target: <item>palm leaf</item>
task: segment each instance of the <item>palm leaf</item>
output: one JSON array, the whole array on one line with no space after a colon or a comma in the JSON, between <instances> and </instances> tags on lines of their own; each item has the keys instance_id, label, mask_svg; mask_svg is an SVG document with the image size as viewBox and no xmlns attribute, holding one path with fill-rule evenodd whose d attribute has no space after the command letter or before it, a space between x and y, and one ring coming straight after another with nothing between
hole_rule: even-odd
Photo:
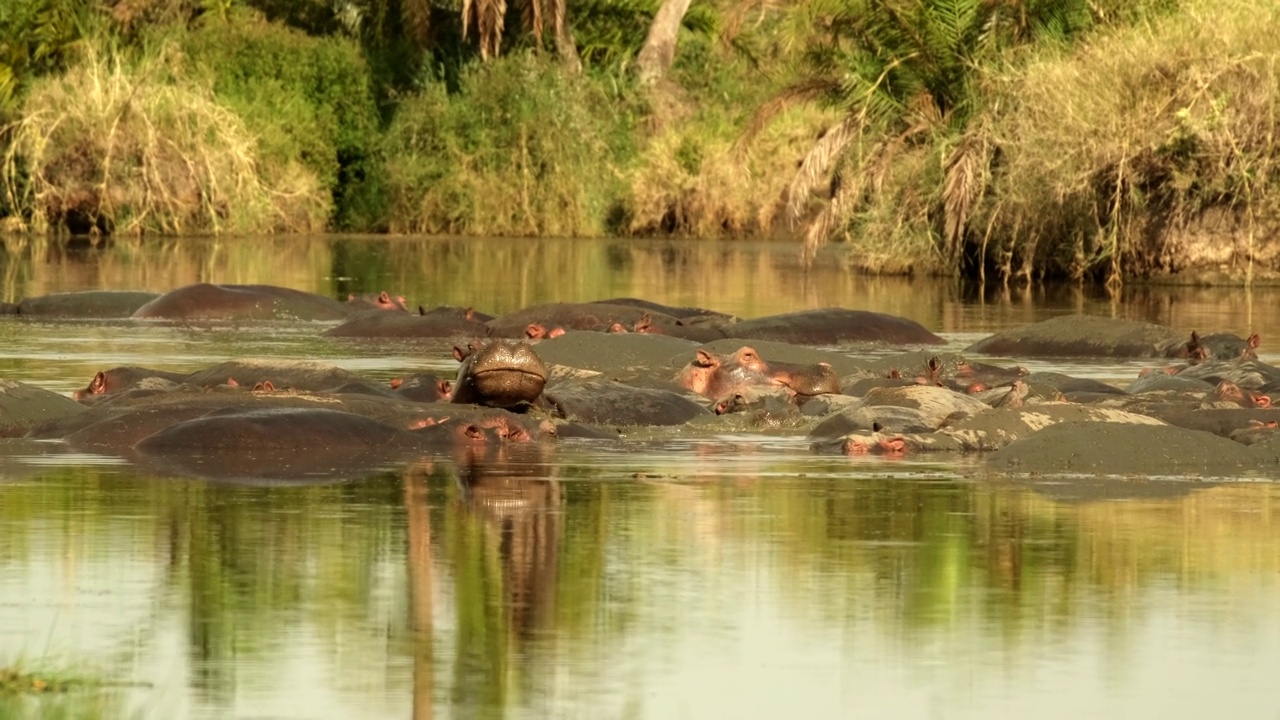
<instances>
[{"instance_id":1,"label":"palm leaf","mask_svg":"<svg viewBox=\"0 0 1280 720\"><path fill-rule=\"evenodd\" d=\"M813 190L830 177L832 168L848 147L861 133L863 125L859 118L851 115L846 117L828 129L806 155L788 188L788 208L793 218L802 215Z\"/></svg>"}]
</instances>

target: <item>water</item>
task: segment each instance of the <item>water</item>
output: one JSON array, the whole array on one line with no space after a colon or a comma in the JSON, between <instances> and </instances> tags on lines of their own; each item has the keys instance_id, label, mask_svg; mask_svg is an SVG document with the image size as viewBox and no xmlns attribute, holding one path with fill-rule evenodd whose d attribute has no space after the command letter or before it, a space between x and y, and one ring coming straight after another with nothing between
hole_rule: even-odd
<instances>
[{"instance_id":1,"label":"water","mask_svg":"<svg viewBox=\"0 0 1280 720\"><path fill-rule=\"evenodd\" d=\"M678 433L618 447L571 441L502 459L437 458L359 479L281 487L149 477L115 458L69 453L56 444L4 440L0 461L0 663L36 659L116 683L53 699L89 716L154 718L545 717L583 718L1126 716L1275 718L1280 715L1280 488L1270 483L1208 484L1185 481L1015 482L985 477L971 459L925 462L813 456L801 438L765 435L692 436ZM2 265L4 298L97 287L163 290L191 282L268 282L334 295L387 288L423 305L463 304L498 313L535 302L629 295L754 315L832 304L891 312L919 320L960 347L995 329L1078 310L1155 320L1187 329L1263 332L1280 325L1274 290L1132 289L1114 299L1074 289L965 296L945 282L849 276L834 258L805 278L790 246L718 243L320 238L181 242L68 252L13 247ZM68 393L104 367L134 363L182 371L243 356L317 357L377 378L449 365L443 344L342 341L319 338L319 327L139 326L122 322L29 323L0 321L0 374ZM1105 378L1131 377L1141 363L1068 364L1067 371ZM0 699L0 713L39 717L65 707Z\"/></svg>"}]
</instances>

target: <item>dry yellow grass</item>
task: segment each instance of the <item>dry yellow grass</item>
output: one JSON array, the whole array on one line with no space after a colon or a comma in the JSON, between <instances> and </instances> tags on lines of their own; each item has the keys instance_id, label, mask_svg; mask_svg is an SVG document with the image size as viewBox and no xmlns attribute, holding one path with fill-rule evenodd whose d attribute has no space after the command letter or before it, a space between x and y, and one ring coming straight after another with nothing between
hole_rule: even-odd
<instances>
[{"instance_id":1,"label":"dry yellow grass","mask_svg":"<svg viewBox=\"0 0 1280 720\"><path fill-rule=\"evenodd\" d=\"M1277 200L1277 132L1280 128L1280 77L1274 40L1280 29L1280 6L1233 0L1189 0L1183 11L1150 23L1096 37L1073 51L1044 58L994 78L987 111L992 139L1000 153L990 198L976 209L969 229L972 242L989 223L995 227L995 246L1010 248L1024 271L1060 268L1078 276L1099 269L1110 275L1213 269L1247 277L1280 272L1280 245L1266 241L1280 225L1280 204Z\"/></svg>"},{"instance_id":2,"label":"dry yellow grass","mask_svg":"<svg viewBox=\"0 0 1280 720\"><path fill-rule=\"evenodd\" d=\"M136 67L88 45L84 58L62 75L37 83L25 103L23 117L7 130L13 138L4 157L3 176L11 207L32 208L32 230L41 231L69 226L121 234L298 231L320 230L329 214L331 200L314 176L299 166L283 167L267 179L256 155L255 140L237 116L216 102L208 90L181 80L180 56L170 49Z\"/></svg>"}]
</instances>

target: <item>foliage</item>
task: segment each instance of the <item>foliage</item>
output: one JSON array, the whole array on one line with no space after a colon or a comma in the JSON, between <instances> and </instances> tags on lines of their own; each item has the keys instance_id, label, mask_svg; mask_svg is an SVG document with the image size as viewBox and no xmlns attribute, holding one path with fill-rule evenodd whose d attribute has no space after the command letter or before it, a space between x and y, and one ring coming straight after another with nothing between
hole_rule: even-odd
<instances>
[{"instance_id":1,"label":"foliage","mask_svg":"<svg viewBox=\"0 0 1280 720\"><path fill-rule=\"evenodd\" d=\"M983 203L976 210L976 225L994 227L990 235L969 238L970 250L1000 268L1004 275L1052 272L1078 277L1097 272L1117 282L1122 275L1178 271L1188 266L1234 267L1247 277L1255 270L1276 270L1275 253L1261 242L1280 211L1280 153L1274 140L1280 130L1280 70L1272 47L1280 27L1280 10L1250 3L1193 1L1184 12L1103 37L1072 54L1052 53L1001 75L990 103L989 135L999 146L1000 162Z\"/></svg>"},{"instance_id":2,"label":"foliage","mask_svg":"<svg viewBox=\"0 0 1280 720\"><path fill-rule=\"evenodd\" d=\"M1036 42L1061 43L1075 37L1095 23L1089 0L1045 0L1029 3L989 3L982 0L857 0L850 2L816 0L796 6L791 22L810 30L811 49L805 54L805 75L760 108L747 137L781 111L798 103L816 102L839 109L843 116L814 143L789 188L789 205L795 218L810 213L814 192L822 185L827 202L818 209L806 232L806 258L879 194L903 156L922 148L952 147L953 154L942 160L947 173L941 182L887 201L903 209L891 225L912 227L939 239L947 267L958 267L957 249L980 183L973 181L985 158L975 153L984 147L954 141L968 126L978 98L982 67L999 62L1009 48Z\"/></svg>"},{"instance_id":3,"label":"foliage","mask_svg":"<svg viewBox=\"0 0 1280 720\"><path fill-rule=\"evenodd\" d=\"M270 227L295 230L315 229L323 219L327 204L316 199L314 178L297 166L287 166L269 182L260 176L255 140L236 115L217 103L201 85L184 80L172 52L166 51L135 66L118 55L105 56L92 51L60 77L40 81L31 90L23 119L11 128L11 142L4 158L3 179L11 208L29 208L35 229L65 228L80 232L94 229L127 234L144 232L185 233Z\"/></svg>"},{"instance_id":4,"label":"foliage","mask_svg":"<svg viewBox=\"0 0 1280 720\"><path fill-rule=\"evenodd\" d=\"M64 69L68 59L96 19L96 5L75 0L9 0L0 4L0 122L12 116L22 95L23 87L34 78Z\"/></svg>"},{"instance_id":5,"label":"foliage","mask_svg":"<svg viewBox=\"0 0 1280 720\"><path fill-rule=\"evenodd\" d=\"M388 131L387 149L392 231L516 235L600 235L607 209L619 191L614 161L626 155L630 134L625 116L620 116L604 88L588 79L565 76L556 66L529 53L519 53L471 68L462 76L460 92L452 96L437 82L402 104Z\"/></svg>"},{"instance_id":6,"label":"foliage","mask_svg":"<svg viewBox=\"0 0 1280 720\"><path fill-rule=\"evenodd\" d=\"M205 73L219 99L235 111L258 139L260 153L270 167L281 168L300 161L332 195L334 215L331 225L345 229L366 229L378 225L384 213L383 162L377 151L380 125L367 68L357 42L338 36L316 38L245 14L233 14L227 21L211 20L184 37L182 43L194 64Z\"/></svg>"}]
</instances>

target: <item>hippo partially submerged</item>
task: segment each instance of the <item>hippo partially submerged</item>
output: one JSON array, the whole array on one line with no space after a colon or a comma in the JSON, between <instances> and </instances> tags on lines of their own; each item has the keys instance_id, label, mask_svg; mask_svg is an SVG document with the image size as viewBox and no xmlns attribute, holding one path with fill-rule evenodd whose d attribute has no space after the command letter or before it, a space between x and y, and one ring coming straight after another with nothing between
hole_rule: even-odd
<instances>
[{"instance_id":1,"label":"hippo partially submerged","mask_svg":"<svg viewBox=\"0 0 1280 720\"><path fill-rule=\"evenodd\" d=\"M548 378L547 368L528 342L488 341L474 341L466 346L454 347L455 358L461 362L452 390L452 403L467 403L510 409L532 404L540 396Z\"/></svg>"}]
</instances>

